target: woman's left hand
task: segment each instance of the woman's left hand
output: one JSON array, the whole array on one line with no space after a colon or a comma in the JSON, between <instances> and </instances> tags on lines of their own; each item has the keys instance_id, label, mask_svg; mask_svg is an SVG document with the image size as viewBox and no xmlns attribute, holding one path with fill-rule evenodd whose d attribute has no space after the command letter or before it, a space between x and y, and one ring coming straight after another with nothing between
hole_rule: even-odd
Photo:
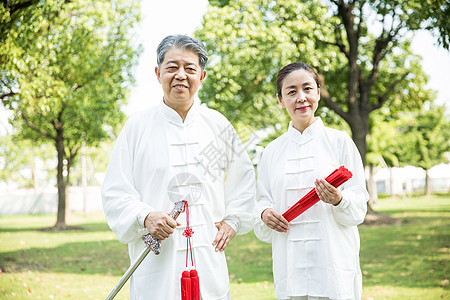
<instances>
[{"instance_id":1,"label":"woman's left hand","mask_svg":"<svg viewBox=\"0 0 450 300\"><path fill-rule=\"evenodd\" d=\"M342 199L342 195L340 191L325 180L326 179L320 178L322 179L316 179L315 182L316 193L323 202L331 204L335 206L339 204L340 203Z\"/></svg>"}]
</instances>

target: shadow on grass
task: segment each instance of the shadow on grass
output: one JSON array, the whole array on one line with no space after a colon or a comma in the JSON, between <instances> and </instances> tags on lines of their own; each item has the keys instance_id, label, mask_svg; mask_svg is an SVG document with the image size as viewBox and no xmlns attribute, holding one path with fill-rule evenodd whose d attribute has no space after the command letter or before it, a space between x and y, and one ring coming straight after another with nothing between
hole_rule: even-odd
<instances>
[{"instance_id":1,"label":"shadow on grass","mask_svg":"<svg viewBox=\"0 0 450 300\"><path fill-rule=\"evenodd\" d=\"M103 240L95 242L77 242L67 243L51 248L44 248L36 247L0 253L0 268L6 273L22 272L27 270L42 272L88 274L106 274L116 276L122 276L130 264L126 245L116 240ZM258 241L252 232L245 235L236 237L229 245L226 251L230 277L232 282L260 282L273 280L272 273L271 245ZM83 227L91 231L97 231L104 227L97 224L83 224ZM47 232L52 235L58 232Z\"/></svg>"},{"instance_id":2,"label":"shadow on grass","mask_svg":"<svg viewBox=\"0 0 450 300\"><path fill-rule=\"evenodd\" d=\"M364 283L370 285L395 285L395 286L432 288L441 287L448 277L448 263L450 240L447 221L434 217L414 217L403 220L402 224L391 226L368 226L360 227L361 239L361 246L360 257Z\"/></svg>"},{"instance_id":3,"label":"shadow on grass","mask_svg":"<svg viewBox=\"0 0 450 300\"><path fill-rule=\"evenodd\" d=\"M383 210L382 213L391 215L396 214L408 213L412 214L416 213L425 214L433 214L450 213L450 209L442 208L432 208L423 210L418 208L419 209L406 209L408 210L400 209L393 209Z\"/></svg>"},{"instance_id":4,"label":"shadow on grass","mask_svg":"<svg viewBox=\"0 0 450 300\"><path fill-rule=\"evenodd\" d=\"M0 253L0 266L4 272L8 273L21 272L29 270L33 271L63 273L94 274L102 273L100 274L122 275L129 266L129 262L127 246L115 240L109 241L85 242L66 243L52 248L32 248Z\"/></svg>"},{"instance_id":5,"label":"shadow on grass","mask_svg":"<svg viewBox=\"0 0 450 300\"><path fill-rule=\"evenodd\" d=\"M424 216L416 215L414 211L407 211L409 212L402 211L397 212L399 213L393 212L392 214L390 211L388 215L393 216L397 218L398 222L393 224L368 224L364 223L357 226L360 228L364 228L368 227L371 228L384 227L395 228L402 225L406 226L410 225L417 226L421 224L428 224L436 220L439 216Z\"/></svg>"},{"instance_id":6,"label":"shadow on grass","mask_svg":"<svg viewBox=\"0 0 450 300\"><path fill-rule=\"evenodd\" d=\"M426 209L417 214L415 210L408 209L408 211L390 210L389 213L399 213L403 221L400 225L360 226L361 246L360 256L365 285L377 286L422 287L440 287L450 272L448 263L450 243L449 224L448 209L442 210ZM52 248L38 247L0 253L0 267L4 272L11 273L32 270L43 272L89 274L106 274L121 277L129 265L127 246L114 239L82 242L69 242ZM260 242L252 232L245 235L236 236L227 247L226 252L231 282L273 282L271 244ZM79 225L84 228L84 232L100 232L100 239L111 232L105 222L92 222ZM25 228L0 228L0 232L18 232L20 236L27 231L35 232L37 228L29 227ZM53 235L64 232L47 232L47 234ZM443 288L448 289L448 285Z\"/></svg>"},{"instance_id":7,"label":"shadow on grass","mask_svg":"<svg viewBox=\"0 0 450 300\"><path fill-rule=\"evenodd\" d=\"M94 222L90 223L84 223L80 225L75 225L76 229L70 230L64 230L60 231L56 230L46 230L50 226L40 227L0 227L0 232L10 232L12 233L23 232L44 231L51 234L57 234L63 232L77 231L90 232L110 232L111 230L105 222Z\"/></svg>"}]
</instances>

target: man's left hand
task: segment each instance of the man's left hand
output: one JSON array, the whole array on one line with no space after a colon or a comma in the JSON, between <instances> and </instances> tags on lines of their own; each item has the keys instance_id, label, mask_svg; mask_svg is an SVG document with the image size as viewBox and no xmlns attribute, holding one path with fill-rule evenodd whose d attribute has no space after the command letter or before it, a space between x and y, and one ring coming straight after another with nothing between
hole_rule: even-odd
<instances>
[{"instance_id":1,"label":"man's left hand","mask_svg":"<svg viewBox=\"0 0 450 300\"><path fill-rule=\"evenodd\" d=\"M218 228L218 232L215 239L211 245L216 246L215 251L224 251L228 244L234 237L236 233L231 226L226 223L225 221L220 221L222 222L216 222L215 225Z\"/></svg>"}]
</instances>

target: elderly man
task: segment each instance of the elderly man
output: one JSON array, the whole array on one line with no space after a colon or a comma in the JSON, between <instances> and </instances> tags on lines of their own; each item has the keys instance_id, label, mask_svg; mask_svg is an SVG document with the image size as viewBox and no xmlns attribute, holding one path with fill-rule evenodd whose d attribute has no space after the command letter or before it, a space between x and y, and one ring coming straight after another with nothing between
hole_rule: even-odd
<instances>
[{"instance_id":1,"label":"elderly man","mask_svg":"<svg viewBox=\"0 0 450 300\"><path fill-rule=\"evenodd\" d=\"M147 232L162 241L161 254L147 256L133 275L130 282L130 299L180 299L180 277L187 264L186 239L182 234L186 227L186 214L182 214L176 221L168 215L175 201L188 200L190 227L195 231L191 239L192 258L200 279L200 293L202 299L230 299L228 272L224 250L235 234L245 234L251 230L254 201L254 170L244 147L231 124L223 115L194 101L194 97L206 75L205 66L208 59L204 45L196 39L183 35L166 36L157 48L157 59L156 76L162 87L164 95L160 105L134 115L126 123L119 136L111 156L102 190L103 204L107 222L120 241L128 244L130 260L134 262L145 246L141 238Z\"/></svg>"}]
</instances>

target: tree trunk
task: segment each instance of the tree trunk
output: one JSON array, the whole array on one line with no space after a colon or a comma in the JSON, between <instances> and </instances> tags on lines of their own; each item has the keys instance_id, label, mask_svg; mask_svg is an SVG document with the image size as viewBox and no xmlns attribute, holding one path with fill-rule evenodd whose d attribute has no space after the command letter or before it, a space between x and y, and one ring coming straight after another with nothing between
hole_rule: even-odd
<instances>
[{"instance_id":1,"label":"tree trunk","mask_svg":"<svg viewBox=\"0 0 450 300\"><path fill-rule=\"evenodd\" d=\"M359 151L364 166L366 165L367 143L366 139L368 131L368 114L367 116L359 118L360 122L355 122L349 123L351 130L352 134L352 138L355 143L355 144Z\"/></svg>"},{"instance_id":2,"label":"tree trunk","mask_svg":"<svg viewBox=\"0 0 450 300\"><path fill-rule=\"evenodd\" d=\"M87 206L87 176L86 157L86 144L84 140L82 143L81 153L82 171L82 184L83 204L83 208L84 214L86 217L88 213Z\"/></svg>"},{"instance_id":3,"label":"tree trunk","mask_svg":"<svg viewBox=\"0 0 450 300\"><path fill-rule=\"evenodd\" d=\"M431 195L431 187L429 174L429 170L428 169L424 171L426 172L425 175L425 194L427 197Z\"/></svg>"},{"instance_id":4,"label":"tree trunk","mask_svg":"<svg viewBox=\"0 0 450 300\"><path fill-rule=\"evenodd\" d=\"M376 183L374 179L374 166L371 164L370 163L368 167L369 169L368 190L369 196L369 201L373 204L375 204L377 202L378 198L377 192Z\"/></svg>"},{"instance_id":5,"label":"tree trunk","mask_svg":"<svg viewBox=\"0 0 450 300\"><path fill-rule=\"evenodd\" d=\"M70 221L71 216L70 211L70 207L69 190L71 185L70 180L70 174L72 163L72 159L73 159L70 155L68 159L67 157L66 171L65 182L66 189L65 187L66 194L65 192L65 209L66 221Z\"/></svg>"},{"instance_id":6,"label":"tree trunk","mask_svg":"<svg viewBox=\"0 0 450 300\"><path fill-rule=\"evenodd\" d=\"M57 176L58 198L58 203L57 220L55 225L55 229L62 229L66 227L66 208L67 210L66 201L66 183L64 179L64 139L62 130L57 130L56 142L57 156L58 161L57 164Z\"/></svg>"},{"instance_id":7,"label":"tree trunk","mask_svg":"<svg viewBox=\"0 0 450 300\"><path fill-rule=\"evenodd\" d=\"M366 165L366 161L367 145L366 137L368 132L368 126L369 118L368 114L360 114L358 120L349 123L352 133L352 138L354 142L360 153L363 165L364 166ZM372 197L371 196L367 204L367 215L374 215L379 215L371 206L371 201ZM369 194L371 189L369 183L366 183ZM367 217L366 215L366 221Z\"/></svg>"},{"instance_id":8,"label":"tree trunk","mask_svg":"<svg viewBox=\"0 0 450 300\"><path fill-rule=\"evenodd\" d=\"M389 169L389 195L391 196L395 196L394 190L393 177L393 169L391 166Z\"/></svg>"}]
</instances>

